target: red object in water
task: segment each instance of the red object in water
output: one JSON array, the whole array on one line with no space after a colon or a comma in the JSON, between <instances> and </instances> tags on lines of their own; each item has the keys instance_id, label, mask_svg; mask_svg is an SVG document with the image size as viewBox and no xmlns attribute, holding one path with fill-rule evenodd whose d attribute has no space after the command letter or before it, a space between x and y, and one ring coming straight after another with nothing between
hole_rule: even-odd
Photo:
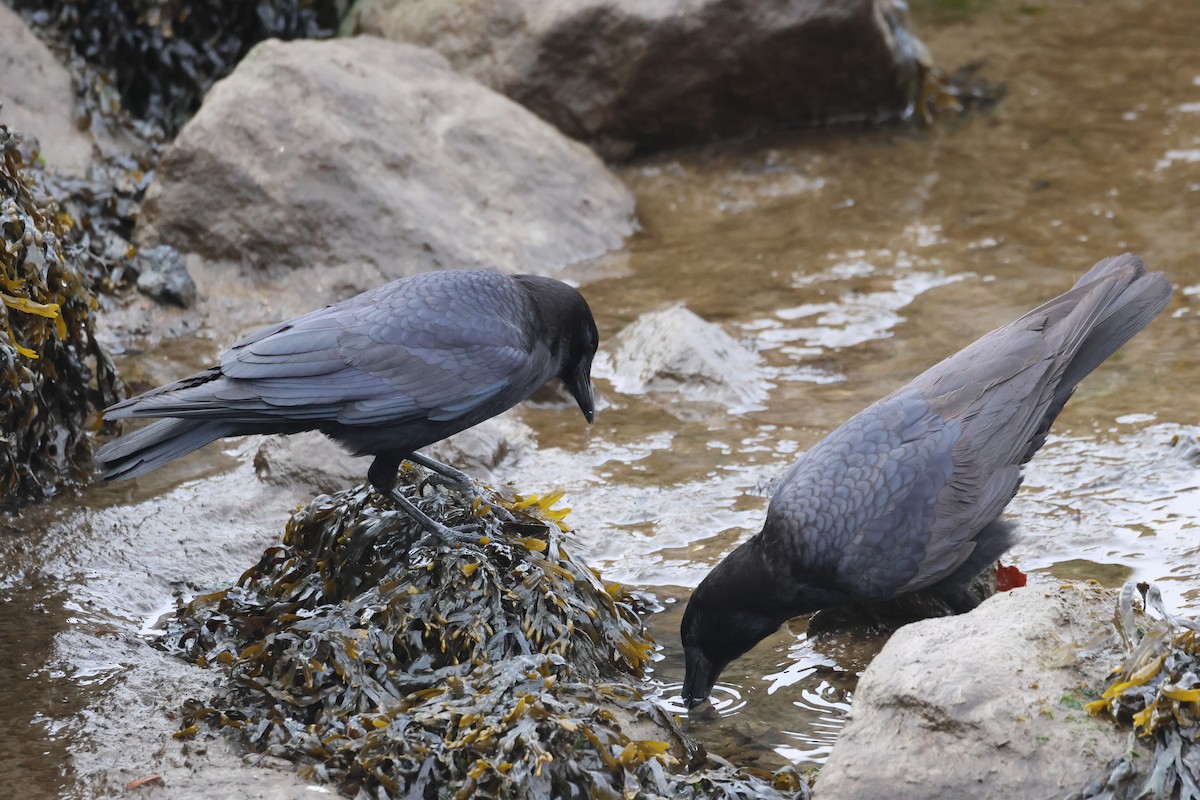
<instances>
[{"instance_id":1,"label":"red object in water","mask_svg":"<svg viewBox=\"0 0 1200 800\"><path fill-rule=\"evenodd\" d=\"M1001 592L1008 591L1015 588L1027 586L1027 576L1015 566L1005 566L1001 563L997 561L996 570L996 591Z\"/></svg>"}]
</instances>

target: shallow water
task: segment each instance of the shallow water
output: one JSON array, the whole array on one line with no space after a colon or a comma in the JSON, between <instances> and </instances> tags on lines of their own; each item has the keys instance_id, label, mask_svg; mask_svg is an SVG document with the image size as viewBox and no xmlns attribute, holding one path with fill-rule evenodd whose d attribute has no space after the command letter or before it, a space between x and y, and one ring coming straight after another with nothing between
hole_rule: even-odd
<instances>
[{"instance_id":1,"label":"shallow water","mask_svg":"<svg viewBox=\"0 0 1200 800\"><path fill-rule=\"evenodd\" d=\"M1131 249L1171 276L1179 290L1166 313L1078 389L1009 509L1025 536L1010 558L1036 579L1093 578L1115 586L1129 576L1158 580L1172 605L1200 606L1200 475L1195 447L1169 443L1200 434L1194 394L1200 346L1200 66L1194 57L1200 5L1191 0L1026 3L979 0L962 13L918 3L916 28L944 66L983 58L985 76L1008 84L1008 97L994 111L941 120L934 128L812 131L658 157L620 170L638 196L642 230L623 252L577 271L606 340L641 315L680 301L762 355L761 401L735 410L666 393L628 394L613 390L611 364L599 368L600 415L590 430L566 404L535 404L518 412L538 432L539 452L509 478L530 491L566 487L581 545L610 578L650 589L668 602L651 623L664 649L654 671L667 703L683 678L676 630L688 592L721 557L762 525L769 483L801 451L853 413L989 330L1063 290L1097 259ZM233 445L200 454L129 485L93 489L3 523L0 584L0 718L19 722L0 728L0 758L42 789L28 796L93 796L120 791L105 771L115 759L127 780L138 776L139 746L178 747L161 736L172 724L144 711L117 725L109 708L120 687L151 685L163 669L136 634L176 597L233 579L278 534L291 507L308 499L258 485L246 449ZM714 712L688 723L710 747L732 758L769 764L823 762L848 706L856 677L881 645L883 637L808 637L805 620L795 620L725 671ZM169 353L134 357L153 381L200 366L215 350L212 338L173 341ZM172 796L204 796L203 790L175 786ZM136 728L152 738L120 740Z\"/></svg>"},{"instance_id":2,"label":"shallow water","mask_svg":"<svg viewBox=\"0 0 1200 800\"><path fill-rule=\"evenodd\" d=\"M606 464L603 479L624 510L619 531L602 521L608 509L577 509L576 521L611 577L644 585L667 584L681 602L653 622L667 657L657 669L668 693L682 680L677 632L685 595L721 557L761 525L767 500L759 488L840 421L979 336L1062 291L1099 258L1131 250L1170 276L1178 289L1166 313L1081 386L1027 472L1024 488L1008 509L1025 536L1010 558L1027 572L1120 585L1128 576L1157 580L1175 605L1195 609L1200 601L1200 477L1193 449L1169 447L1173 435L1195 436L1200 289L1200 66L1193 57L1200 5L1179 2L1054 3L1039 10L1013 2L976 3L964 15L917 3L917 29L944 66L982 58L984 76L1007 84L1008 95L994 111L943 120L929 130L814 131L651 160L623 172L637 193L643 229L622 260L623 274L585 286L606 333L676 300L761 352L771 373L764 408L735 413L691 407L678 396L608 396L589 445L602 452L616 443L631 457ZM848 704L855 677L883 640L808 643L802 620L793 623L725 671L715 719L696 721L694 730L712 746L744 755L758 747L799 762L823 761ZM571 485L577 506L594 506L591 486Z\"/></svg>"}]
</instances>

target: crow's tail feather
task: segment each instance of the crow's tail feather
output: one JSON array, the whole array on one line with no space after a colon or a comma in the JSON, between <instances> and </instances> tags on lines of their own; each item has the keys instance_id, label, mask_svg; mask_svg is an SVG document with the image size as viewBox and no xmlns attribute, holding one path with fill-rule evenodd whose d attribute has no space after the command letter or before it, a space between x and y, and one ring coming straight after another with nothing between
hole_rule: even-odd
<instances>
[{"instance_id":1,"label":"crow's tail feather","mask_svg":"<svg viewBox=\"0 0 1200 800\"><path fill-rule=\"evenodd\" d=\"M105 444L95 453L95 463L105 480L115 480L133 478L189 453L217 439L239 433L239 425L230 422L187 419L165 419Z\"/></svg>"},{"instance_id":2,"label":"crow's tail feather","mask_svg":"<svg viewBox=\"0 0 1200 800\"><path fill-rule=\"evenodd\" d=\"M1081 285L1103 277L1110 272L1132 265L1136 267L1135 275L1125 288L1108 306L1101 318L1088 334L1068 366L1060 383L1060 390L1073 391L1075 385L1106 360L1163 310L1169 300L1172 290L1169 280L1161 273L1146 273L1140 258L1129 253L1100 261L1076 285Z\"/></svg>"},{"instance_id":3,"label":"crow's tail feather","mask_svg":"<svg viewBox=\"0 0 1200 800\"><path fill-rule=\"evenodd\" d=\"M1076 283L1075 289L1106 278L1115 272L1124 271L1129 273L1124 288L1111 297L1103 307L1095 310L1094 320L1088 325L1063 371L1037 430L1020 463L1028 462L1044 442L1050 427L1072 395L1078 383L1098 367L1158 315L1168 303L1172 290L1169 280L1161 273L1147 273L1140 258L1130 253L1101 260Z\"/></svg>"}]
</instances>

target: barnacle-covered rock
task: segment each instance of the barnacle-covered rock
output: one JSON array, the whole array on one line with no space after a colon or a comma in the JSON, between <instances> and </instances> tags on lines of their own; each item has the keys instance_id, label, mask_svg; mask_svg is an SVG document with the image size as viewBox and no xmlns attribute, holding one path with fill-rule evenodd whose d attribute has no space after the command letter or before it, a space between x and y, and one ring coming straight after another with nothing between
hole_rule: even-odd
<instances>
[{"instance_id":1,"label":"barnacle-covered rock","mask_svg":"<svg viewBox=\"0 0 1200 800\"><path fill-rule=\"evenodd\" d=\"M110 358L94 337L93 314L96 304L90 290L93 277L77 260L65 256L63 242L71 220L45 197L44 189L26 173L15 135L0 125L0 339L0 486L5 507L51 495L64 483L83 480L92 460L86 426L91 411L115 401L123 389Z\"/></svg>"},{"instance_id":2,"label":"barnacle-covered rock","mask_svg":"<svg viewBox=\"0 0 1200 800\"><path fill-rule=\"evenodd\" d=\"M672 715L646 698L636 680L654 649L637 616L638 596L605 581L570 550L556 497L489 493L489 504L423 485L424 473L414 470L401 475L403 490L427 513L453 526L477 525L484 537L477 545L433 549L419 543L425 533L412 519L364 486L319 498L293 515L281 546L268 549L236 586L191 600L169 625L164 644L204 666L218 666L230 676L215 698L191 701L184 709L181 736L198 736L206 726L233 728L256 750L298 761L305 775L334 782L347 794L374 797L796 797L808 792L795 773L754 774L720 766L684 774L705 761L699 745L682 733Z\"/></svg>"},{"instance_id":3,"label":"barnacle-covered rock","mask_svg":"<svg viewBox=\"0 0 1200 800\"><path fill-rule=\"evenodd\" d=\"M1084 784L1111 759L1126 750L1127 736L1087 714L1083 705L1096 697L1114 651L1109 621L1113 592L1091 584L1068 584L1052 587L1034 585L994 595L968 614L919 621L897 630L863 674L854 693L852 712L817 779L814 793L823 800L921 800L932 797L960 798L1064 797Z\"/></svg>"}]
</instances>

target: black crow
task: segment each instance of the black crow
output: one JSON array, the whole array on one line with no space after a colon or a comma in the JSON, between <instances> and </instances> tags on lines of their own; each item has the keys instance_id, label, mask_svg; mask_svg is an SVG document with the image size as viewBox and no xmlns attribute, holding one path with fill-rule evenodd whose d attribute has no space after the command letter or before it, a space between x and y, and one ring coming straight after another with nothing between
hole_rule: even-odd
<instances>
[{"instance_id":1,"label":"black crow","mask_svg":"<svg viewBox=\"0 0 1200 800\"><path fill-rule=\"evenodd\" d=\"M95 458L105 479L130 479L223 437L318 430L359 455L375 456L367 477L376 490L392 499L436 536L447 542L473 538L433 521L394 489L399 465L407 459L434 470L464 491L473 484L464 474L415 451L508 410L554 377L562 379L590 424L595 416L590 371L599 336L588 304L576 290L558 280L530 275L509 276L487 271L439 271L420 274L391 283L314 312L268 327L234 344L217 366L109 407L105 418L158 417L169 418L104 445Z\"/></svg>"},{"instance_id":2,"label":"black crow","mask_svg":"<svg viewBox=\"0 0 1200 800\"><path fill-rule=\"evenodd\" d=\"M791 465L772 496L763 530L733 551L702 581L690 599L680 628L687 662L682 695L689 709L706 699L724 667L794 616L848 603L887 601L922 589L936 593L956 612L968 611L976 602L966 587L1014 543L1013 531L999 517L1021 483L1020 467L1043 445L1050 427L1079 382L1163 310L1172 290L1163 274L1145 272L1141 260L1129 254L1099 262L1070 291L990 333L845 422Z\"/></svg>"}]
</instances>

